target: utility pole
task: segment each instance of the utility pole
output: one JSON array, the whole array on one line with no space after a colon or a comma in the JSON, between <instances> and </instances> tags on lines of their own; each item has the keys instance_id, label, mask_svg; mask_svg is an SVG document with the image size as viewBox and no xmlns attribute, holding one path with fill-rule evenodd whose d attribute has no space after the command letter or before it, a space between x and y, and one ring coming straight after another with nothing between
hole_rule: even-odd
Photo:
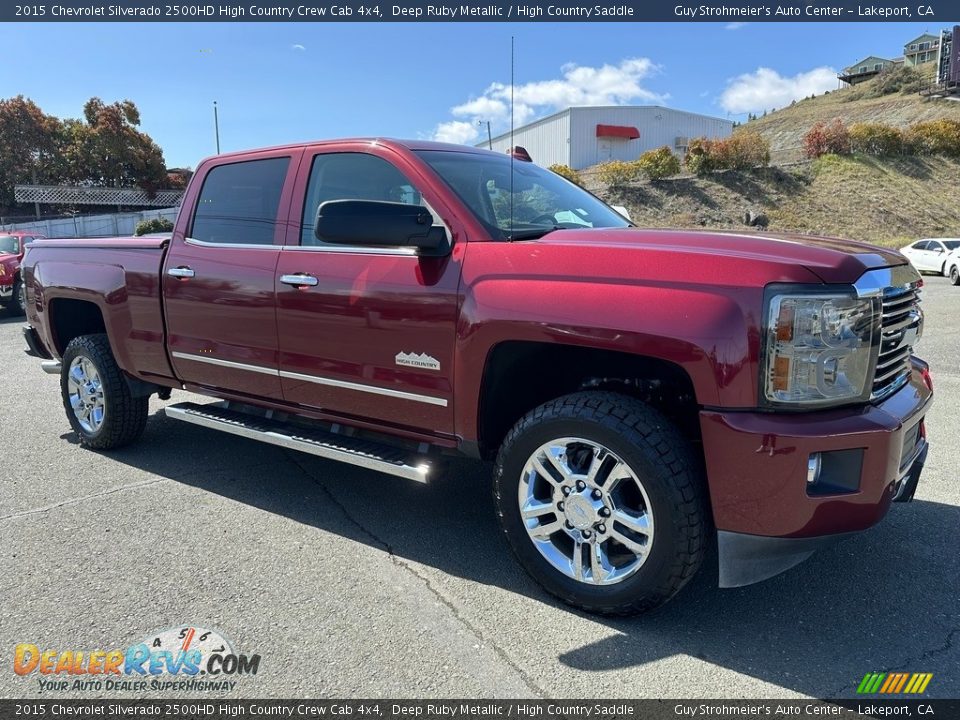
<instances>
[{"instance_id":1,"label":"utility pole","mask_svg":"<svg viewBox=\"0 0 960 720\"><path fill-rule=\"evenodd\" d=\"M219 156L220 152L220 140L219 135L218 112L217 101L213 101L214 120L215 126L216 152Z\"/></svg>"}]
</instances>

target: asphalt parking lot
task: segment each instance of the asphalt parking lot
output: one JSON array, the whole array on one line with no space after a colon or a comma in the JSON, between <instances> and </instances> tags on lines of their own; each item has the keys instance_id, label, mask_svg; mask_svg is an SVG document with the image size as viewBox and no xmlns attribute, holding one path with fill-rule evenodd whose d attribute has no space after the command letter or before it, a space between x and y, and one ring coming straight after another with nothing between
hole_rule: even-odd
<instances>
[{"instance_id":1,"label":"asphalt parking lot","mask_svg":"<svg viewBox=\"0 0 960 720\"><path fill-rule=\"evenodd\" d=\"M898 506L873 530L817 555L784 575L752 587L721 591L711 586L709 572L663 610L641 618L610 620L572 612L543 594L516 565L494 519L487 468L460 461L435 485L422 486L165 419L156 400L145 435L136 446L102 455L79 448L64 416L56 380L23 352L21 320L0 315L0 361L4 388L0 409L0 697L39 697L38 676L18 677L11 671L14 646L26 642L59 649L124 648L158 629L187 624L219 629L240 651L262 655L258 674L240 678L228 697L675 697L754 698L852 696L865 672L933 672L927 697L960 698L960 359L960 290L941 278L927 277L923 298L927 329L917 351L932 364L937 400L926 421L932 450L914 503ZM118 692L73 694L80 697L136 697Z\"/></svg>"}]
</instances>

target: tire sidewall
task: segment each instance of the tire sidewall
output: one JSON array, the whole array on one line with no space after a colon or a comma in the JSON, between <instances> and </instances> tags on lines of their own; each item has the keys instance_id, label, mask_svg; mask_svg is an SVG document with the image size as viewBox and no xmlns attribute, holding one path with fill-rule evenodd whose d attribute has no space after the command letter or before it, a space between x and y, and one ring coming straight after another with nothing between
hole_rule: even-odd
<instances>
[{"instance_id":1,"label":"tire sidewall","mask_svg":"<svg viewBox=\"0 0 960 720\"><path fill-rule=\"evenodd\" d=\"M16 316L21 316L25 314L26 309L25 296L23 296L23 287L22 278L18 277L14 281L12 292L12 296L7 307L9 312Z\"/></svg>"},{"instance_id":2,"label":"tire sidewall","mask_svg":"<svg viewBox=\"0 0 960 720\"><path fill-rule=\"evenodd\" d=\"M949 277L953 285L960 285L960 266L955 265L950 268Z\"/></svg>"},{"instance_id":3,"label":"tire sidewall","mask_svg":"<svg viewBox=\"0 0 960 720\"><path fill-rule=\"evenodd\" d=\"M663 474L670 471L664 466L656 467L640 448L643 438L635 431L615 430L603 422L595 422L573 417L557 417L544 421L520 435L504 449L496 469L496 488L504 530L521 562L534 574L547 589L562 598L576 598L576 604L612 606L635 602L638 596L655 591L666 581L682 541L677 514L668 484L663 480ZM627 464L641 482L650 502L654 520L654 537L651 550L643 564L632 576L613 585L597 586L577 581L560 572L543 557L530 538L520 513L518 494L522 470L530 456L543 444L562 437L579 437L605 446Z\"/></svg>"},{"instance_id":4,"label":"tire sidewall","mask_svg":"<svg viewBox=\"0 0 960 720\"><path fill-rule=\"evenodd\" d=\"M111 417L111 408L114 388L109 384L108 374L96 357L91 354L83 343L75 342L70 344L66 350L62 359L61 382L61 390L65 409L70 425L80 438L82 444L94 443L109 429ZM104 397L104 418L98 430L93 433L86 431L81 425L70 403L69 398L68 376L71 365L77 357L83 357L94 366L100 379Z\"/></svg>"}]
</instances>

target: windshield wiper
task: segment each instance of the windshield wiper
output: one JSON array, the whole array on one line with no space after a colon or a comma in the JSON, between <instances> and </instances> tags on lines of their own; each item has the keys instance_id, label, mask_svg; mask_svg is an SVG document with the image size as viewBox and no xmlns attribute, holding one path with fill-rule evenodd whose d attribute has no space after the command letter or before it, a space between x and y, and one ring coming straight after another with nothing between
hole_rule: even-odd
<instances>
[{"instance_id":1,"label":"windshield wiper","mask_svg":"<svg viewBox=\"0 0 960 720\"><path fill-rule=\"evenodd\" d=\"M552 232L567 229L560 226L552 226L554 227L546 228L534 229L512 232L514 233L507 234L506 239L510 241L536 239L538 239Z\"/></svg>"}]
</instances>

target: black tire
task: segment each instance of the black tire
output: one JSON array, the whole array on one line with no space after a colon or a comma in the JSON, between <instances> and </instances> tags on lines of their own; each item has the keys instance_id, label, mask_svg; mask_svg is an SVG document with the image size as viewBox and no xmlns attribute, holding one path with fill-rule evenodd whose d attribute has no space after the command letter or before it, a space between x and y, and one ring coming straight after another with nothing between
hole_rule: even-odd
<instances>
[{"instance_id":1,"label":"black tire","mask_svg":"<svg viewBox=\"0 0 960 720\"><path fill-rule=\"evenodd\" d=\"M960 285L960 265L955 264L951 268L949 274L949 278L952 285L956 286Z\"/></svg>"},{"instance_id":2,"label":"black tire","mask_svg":"<svg viewBox=\"0 0 960 720\"><path fill-rule=\"evenodd\" d=\"M129 387L114 357L105 334L79 336L69 343L62 357L61 390L65 411L72 428L78 434L80 443L85 447L98 450L107 450L121 447L138 439L144 431L148 415L149 397L132 397ZM86 358L95 368L101 383L104 409L102 423L94 432L83 427L71 404L67 378L73 362L78 357Z\"/></svg>"},{"instance_id":3,"label":"black tire","mask_svg":"<svg viewBox=\"0 0 960 720\"><path fill-rule=\"evenodd\" d=\"M25 298L23 294L23 285L21 277L16 277L12 290L12 295L8 307L8 312L14 316L21 316L25 314Z\"/></svg>"},{"instance_id":4,"label":"black tire","mask_svg":"<svg viewBox=\"0 0 960 720\"><path fill-rule=\"evenodd\" d=\"M612 392L581 392L554 400L531 411L514 426L503 442L495 465L494 492L499 518L507 538L520 563L545 590L566 603L589 612L611 615L629 615L653 610L670 600L693 578L701 566L707 546L709 521L700 460L679 431L656 410L638 400ZM656 525L649 554L635 573L614 584L597 586L571 577L556 569L538 550L528 534L518 500L521 478L527 459L547 442L574 436L602 445L627 464L645 490Z\"/></svg>"}]
</instances>

